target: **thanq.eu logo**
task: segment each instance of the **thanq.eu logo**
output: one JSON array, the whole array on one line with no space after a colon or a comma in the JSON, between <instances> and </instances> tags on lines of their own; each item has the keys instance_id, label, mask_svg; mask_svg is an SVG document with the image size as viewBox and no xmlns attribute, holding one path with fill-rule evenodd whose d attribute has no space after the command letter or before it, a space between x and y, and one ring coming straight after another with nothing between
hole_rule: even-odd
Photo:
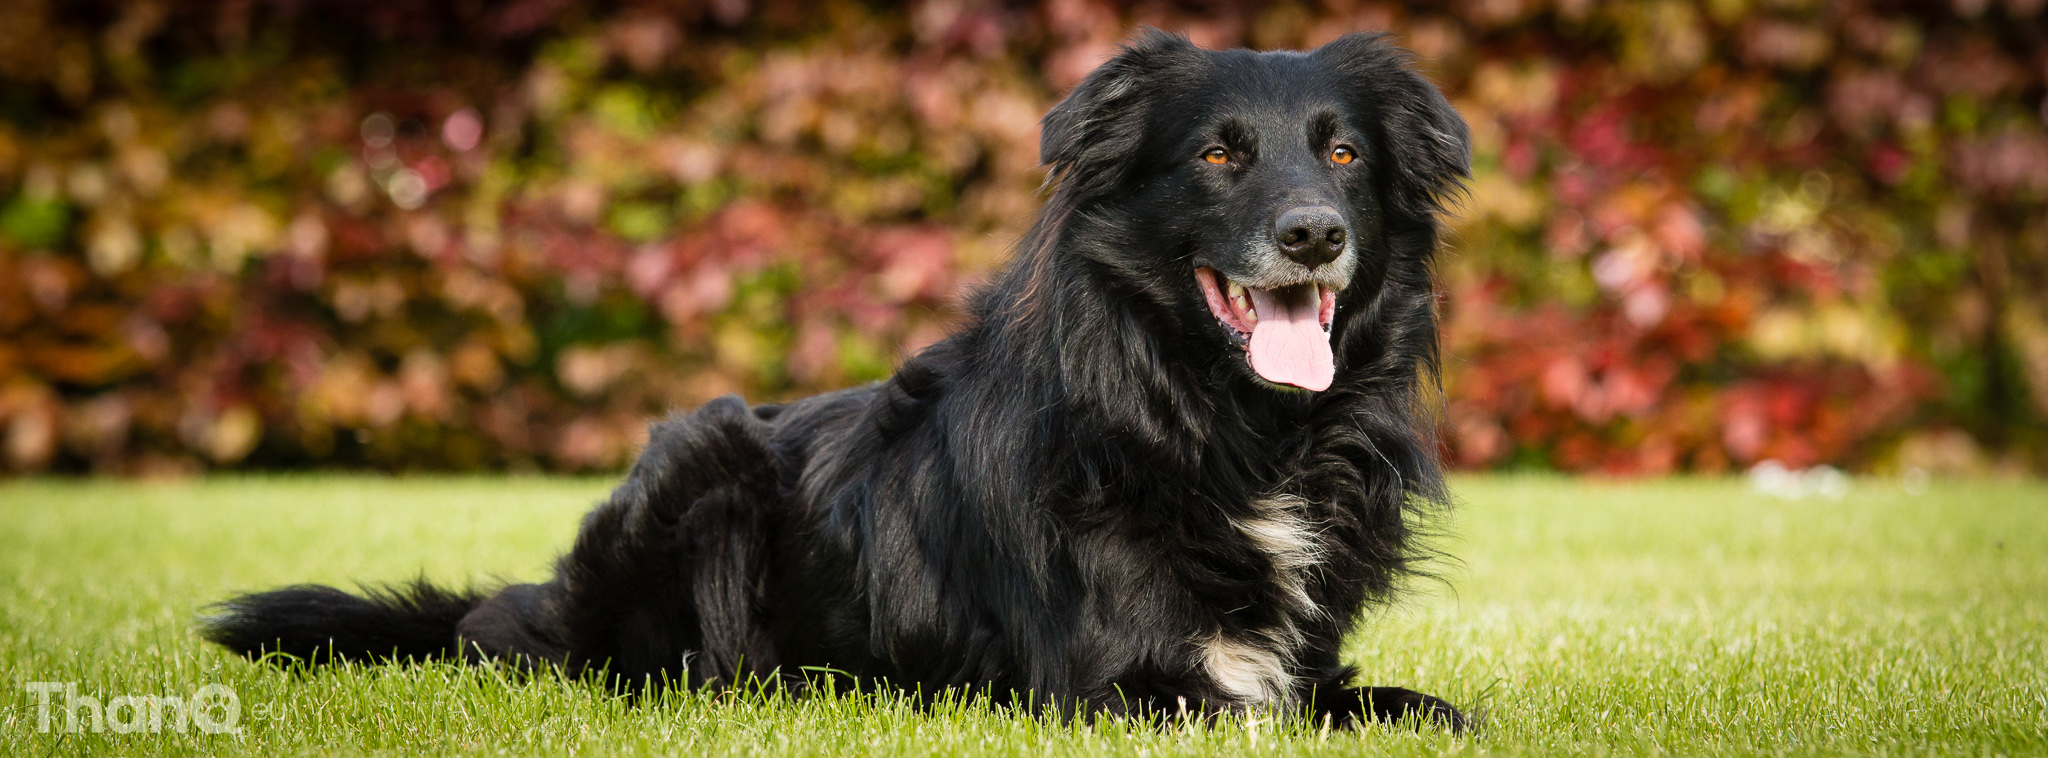
<instances>
[{"instance_id":1,"label":"thanq.eu logo","mask_svg":"<svg viewBox=\"0 0 2048 758\"><path fill-rule=\"evenodd\" d=\"M62 731L72 733L109 731L120 734L145 733L183 733L194 727L206 734L240 734L241 704L237 692L225 685L211 684L200 687L188 698L172 695L126 695L114 697L103 703L95 696L78 694L76 682L27 682L26 689L35 699L36 720L38 732L49 733L58 719L53 718L52 705L61 715Z\"/></svg>"}]
</instances>

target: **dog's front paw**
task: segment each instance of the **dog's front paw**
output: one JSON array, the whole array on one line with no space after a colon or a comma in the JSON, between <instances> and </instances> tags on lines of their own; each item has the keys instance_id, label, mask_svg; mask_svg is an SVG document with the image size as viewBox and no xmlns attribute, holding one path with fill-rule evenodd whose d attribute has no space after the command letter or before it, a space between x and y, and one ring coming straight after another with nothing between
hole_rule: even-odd
<instances>
[{"instance_id":1,"label":"dog's front paw","mask_svg":"<svg viewBox=\"0 0 2048 758\"><path fill-rule=\"evenodd\" d=\"M1355 727L1365 719L1386 723L1396 723L1410 716L1416 717L1421 723L1446 728L1456 734L1468 733L1473 725L1472 720L1447 700L1404 688L1392 687L1366 687L1350 690L1322 709L1331 716L1337 726Z\"/></svg>"}]
</instances>

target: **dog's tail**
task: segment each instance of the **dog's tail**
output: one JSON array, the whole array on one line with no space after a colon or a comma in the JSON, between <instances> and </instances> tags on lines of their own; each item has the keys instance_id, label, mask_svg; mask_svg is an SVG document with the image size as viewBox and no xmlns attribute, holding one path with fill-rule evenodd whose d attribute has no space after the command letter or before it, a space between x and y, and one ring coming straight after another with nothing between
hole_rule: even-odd
<instances>
[{"instance_id":1,"label":"dog's tail","mask_svg":"<svg viewBox=\"0 0 2048 758\"><path fill-rule=\"evenodd\" d=\"M460 620L482 601L483 595L473 591L459 592L436 588L421 578L405 585L366 587L360 596L327 586L302 585L237 597L215 606L213 613L200 619L204 638L254 659L276 652L313 663L340 661L385 662L451 657L460 653L457 630Z\"/></svg>"}]
</instances>

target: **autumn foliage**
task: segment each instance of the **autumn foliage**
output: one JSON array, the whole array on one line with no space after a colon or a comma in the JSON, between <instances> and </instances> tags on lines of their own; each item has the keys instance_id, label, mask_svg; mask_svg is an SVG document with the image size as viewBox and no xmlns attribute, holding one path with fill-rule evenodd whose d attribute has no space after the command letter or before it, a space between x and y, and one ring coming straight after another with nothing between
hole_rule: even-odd
<instances>
[{"instance_id":1,"label":"autumn foliage","mask_svg":"<svg viewBox=\"0 0 2048 758\"><path fill-rule=\"evenodd\" d=\"M1041 202L1036 118L1139 23L1185 32L1205 47L1307 48L1354 30L1388 29L1419 55L1474 127L1475 177L1443 258L1447 454L1457 465L1635 473L1742 468L1760 460L1959 472L2048 469L2048 27L2041 0L1628 2L1483 0L1455 3L917 3L903 10L847 3L292 0L84 2L5 0L0 42L0 470L148 474L220 467L607 468L625 463L650 417L732 391L767 401L885 377L896 359L944 335L962 292L1000 263Z\"/></svg>"}]
</instances>

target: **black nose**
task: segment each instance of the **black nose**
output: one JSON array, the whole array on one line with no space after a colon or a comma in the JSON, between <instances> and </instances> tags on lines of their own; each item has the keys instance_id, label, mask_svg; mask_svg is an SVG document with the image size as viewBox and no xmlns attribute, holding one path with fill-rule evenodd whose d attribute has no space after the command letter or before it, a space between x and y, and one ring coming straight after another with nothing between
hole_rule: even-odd
<instances>
[{"instance_id":1,"label":"black nose","mask_svg":"<svg viewBox=\"0 0 2048 758\"><path fill-rule=\"evenodd\" d=\"M1309 268L1313 269L1338 257L1344 249L1348 233L1338 212L1330 206L1319 205L1294 208L1281 213L1275 223L1274 238L1283 254Z\"/></svg>"}]
</instances>

